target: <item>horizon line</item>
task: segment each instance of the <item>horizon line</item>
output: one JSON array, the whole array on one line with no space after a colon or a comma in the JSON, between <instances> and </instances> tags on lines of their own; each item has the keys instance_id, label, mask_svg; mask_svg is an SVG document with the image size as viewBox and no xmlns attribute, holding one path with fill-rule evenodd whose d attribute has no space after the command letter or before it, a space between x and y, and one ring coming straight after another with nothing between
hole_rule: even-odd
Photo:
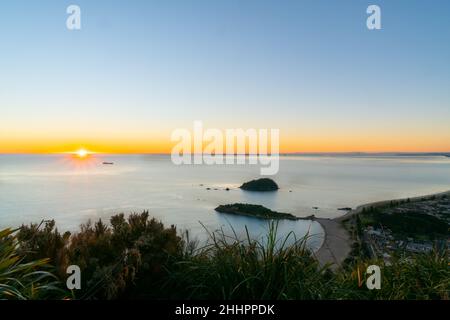
<instances>
[{"instance_id":1,"label":"horizon line","mask_svg":"<svg viewBox=\"0 0 450 320\"><path fill-rule=\"evenodd\" d=\"M426 152L404 151L358 151L346 151L338 152L332 151L310 152L306 151L304 152L279 152L278 155L359 155L427 155L450 155L450 151L432 151ZM89 154L96 155L96 154L100 155L104 154L105 155L172 155L168 152L99 152L89 151ZM0 152L0 155L57 155L72 154L75 152L67 152ZM244 153L246 154L238 153L223 153L220 155L261 155L257 153L255 154ZM203 153L186 153L192 155L201 154L206 155ZM210 155L214 157L214 154Z\"/></svg>"}]
</instances>

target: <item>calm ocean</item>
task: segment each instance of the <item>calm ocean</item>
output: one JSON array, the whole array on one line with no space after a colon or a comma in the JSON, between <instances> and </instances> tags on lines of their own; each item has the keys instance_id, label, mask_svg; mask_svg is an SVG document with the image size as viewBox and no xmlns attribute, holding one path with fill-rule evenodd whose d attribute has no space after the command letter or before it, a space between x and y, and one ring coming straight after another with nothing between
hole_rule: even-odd
<instances>
[{"instance_id":1,"label":"calm ocean","mask_svg":"<svg viewBox=\"0 0 450 320\"><path fill-rule=\"evenodd\" d=\"M287 156L281 158L279 174L272 177L280 186L280 191L268 193L258 193L243 191L238 188L243 182L259 177L259 166L249 165L207 166L174 166L167 155L96 155L87 160L78 160L66 155L0 155L0 228L18 226L23 223L38 222L44 219L55 219L60 230L76 230L80 223L101 218L107 221L110 216L116 213L140 212L145 210L168 225L173 223L180 230L189 230L191 236L203 241L207 236L205 229L212 231L222 228L229 233L231 227L241 236L247 227L253 237L263 237L268 229L267 222L252 218L231 216L217 213L213 210L217 205L238 202L260 204L277 211L292 213L299 216L315 215L319 217L332 218L343 214L339 207L354 207L364 203L394 198L410 197L450 190L450 158L441 157L369 156ZM308 244L314 249L321 245L323 230L317 222L301 221L280 221L278 228L281 237L292 231L298 238L306 234L312 235ZM114 162L114 165L103 165L103 161Z\"/></svg>"}]
</instances>

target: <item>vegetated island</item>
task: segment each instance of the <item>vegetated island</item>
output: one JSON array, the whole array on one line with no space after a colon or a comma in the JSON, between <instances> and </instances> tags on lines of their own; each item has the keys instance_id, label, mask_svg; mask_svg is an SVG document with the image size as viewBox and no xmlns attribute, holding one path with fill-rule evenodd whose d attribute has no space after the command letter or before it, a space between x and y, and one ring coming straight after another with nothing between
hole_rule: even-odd
<instances>
[{"instance_id":1,"label":"vegetated island","mask_svg":"<svg viewBox=\"0 0 450 320\"><path fill-rule=\"evenodd\" d=\"M306 218L300 218L293 215L289 213L284 213L273 211L261 205L234 203L236 204L220 205L214 209L220 213L224 213L237 215L254 217L266 219L283 219L294 220L305 219L309 219L312 217Z\"/></svg>"},{"instance_id":2,"label":"vegetated island","mask_svg":"<svg viewBox=\"0 0 450 320\"><path fill-rule=\"evenodd\" d=\"M279 189L278 184L277 186L276 182L271 179L267 178L259 178L261 179L254 180L247 182L246 182L240 186L241 189L249 191L259 191L263 192L270 191L275 191Z\"/></svg>"}]
</instances>

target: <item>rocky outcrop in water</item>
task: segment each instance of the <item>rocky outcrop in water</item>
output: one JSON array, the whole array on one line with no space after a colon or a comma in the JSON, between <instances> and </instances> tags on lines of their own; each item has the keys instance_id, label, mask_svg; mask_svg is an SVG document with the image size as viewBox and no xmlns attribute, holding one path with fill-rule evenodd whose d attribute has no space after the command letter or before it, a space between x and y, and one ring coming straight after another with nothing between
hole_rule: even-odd
<instances>
[{"instance_id":1,"label":"rocky outcrop in water","mask_svg":"<svg viewBox=\"0 0 450 320\"><path fill-rule=\"evenodd\" d=\"M259 191L264 192L271 191L275 191L279 189L278 185L272 179L266 178L262 178L260 179L254 180L244 183L240 188L244 190L251 191Z\"/></svg>"}]
</instances>

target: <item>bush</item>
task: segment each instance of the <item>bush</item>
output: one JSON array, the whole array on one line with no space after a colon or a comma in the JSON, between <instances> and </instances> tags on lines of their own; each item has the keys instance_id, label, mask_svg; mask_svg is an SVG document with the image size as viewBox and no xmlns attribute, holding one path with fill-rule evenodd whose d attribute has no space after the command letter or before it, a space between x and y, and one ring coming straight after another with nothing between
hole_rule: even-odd
<instances>
[{"instance_id":1,"label":"bush","mask_svg":"<svg viewBox=\"0 0 450 320\"><path fill-rule=\"evenodd\" d=\"M18 250L18 238L15 230L7 229L0 231L0 299L14 299L21 300L38 299L61 298L65 298L65 291L61 289L60 283L57 277L50 273L51 268L48 265L48 259L41 259L28 261L23 254L23 251Z\"/></svg>"},{"instance_id":2,"label":"bush","mask_svg":"<svg viewBox=\"0 0 450 320\"><path fill-rule=\"evenodd\" d=\"M362 299L367 300L371 299L384 300L423 300L436 299L448 300L450 296L450 269L448 266L448 258L447 254L434 252L427 254L421 254L414 257L414 259L401 257L395 257L389 266L384 264L383 260L362 260L347 270L340 270L336 275L335 288L331 298L336 299ZM361 276L364 276L366 268L370 265L378 265L381 269L381 290L368 290L364 282L360 288L358 285L358 269Z\"/></svg>"},{"instance_id":3,"label":"bush","mask_svg":"<svg viewBox=\"0 0 450 320\"><path fill-rule=\"evenodd\" d=\"M62 237L54 226L54 222L47 223L42 231L35 225L21 228L19 235L21 242L21 250L31 250L32 254L29 258L40 257L49 257L51 262L55 264L60 275L67 278L66 269L68 265L78 265L82 271L81 277L82 283L81 290L74 291L77 299L101 299L130 298L138 296L156 297L158 293L157 283L164 277L165 269L173 258L182 254L183 244L181 238L177 236L175 227L164 228L163 224L153 219L148 218L148 211L141 214L131 214L126 220L122 214L111 217L111 227L107 226L100 220L93 224L89 222L81 226L81 231L70 236L67 232Z\"/></svg>"},{"instance_id":4,"label":"bush","mask_svg":"<svg viewBox=\"0 0 450 320\"><path fill-rule=\"evenodd\" d=\"M39 225L23 226L15 236L10 230L0 232L0 298L32 299L39 298L60 298L70 296L70 292L61 293L62 284L50 273L47 265L49 261L55 264L57 273L66 278L66 265L75 264L81 268L82 289L72 292L74 299L115 299L119 298L172 299L449 299L450 281L450 271L447 252L417 255L413 258L393 257L390 266L384 265L383 261L367 259L364 247L355 246L346 266L332 272L329 266L320 266L314 256L306 247L306 238L296 241L294 245L286 245L291 234L284 239L276 239L276 224L272 221L266 241L251 240L247 232L247 239L243 241L220 232L212 233L210 244L200 247L178 236L174 226L167 228L160 222L149 218L147 211L140 214L133 214L126 218L121 214L112 217L109 226L100 221L82 225L80 231L72 235L59 233L53 222L47 222L41 230ZM373 263L382 268L382 281L381 290L368 290L365 285L365 269Z\"/></svg>"},{"instance_id":5,"label":"bush","mask_svg":"<svg viewBox=\"0 0 450 320\"><path fill-rule=\"evenodd\" d=\"M49 221L43 221L39 224L22 225L17 234L17 239L20 245L18 250L23 257L25 261L31 261L44 258L48 259L48 263L56 267L56 271L59 277L62 278L66 277L66 269L68 265L66 247L69 242L70 232L66 232L62 236L55 227L55 223L54 219Z\"/></svg>"},{"instance_id":6,"label":"bush","mask_svg":"<svg viewBox=\"0 0 450 320\"><path fill-rule=\"evenodd\" d=\"M276 239L276 225L272 223L266 242L261 242L250 239L247 234L247 241L238 241L237 238L230 239L222 231L211 235L212 244L199 249L198 251L175 264L163 289L170 298L211 299L318 299L325 298L332 275L326 267L321 267L306 248L304 239L297 241L295 245L286 246L287 239Z\"/></svg>"}]
</instances>

